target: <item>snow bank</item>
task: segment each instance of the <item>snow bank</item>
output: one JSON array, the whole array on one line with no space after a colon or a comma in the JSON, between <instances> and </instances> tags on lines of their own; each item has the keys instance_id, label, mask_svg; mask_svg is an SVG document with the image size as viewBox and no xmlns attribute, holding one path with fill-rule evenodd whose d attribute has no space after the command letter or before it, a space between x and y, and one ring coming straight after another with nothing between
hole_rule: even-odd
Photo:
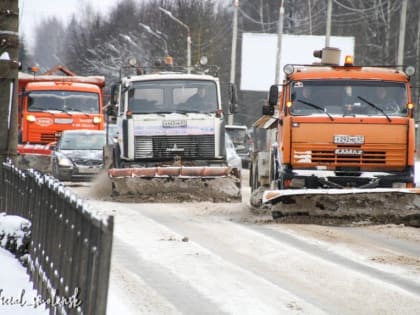
<instances>
[{"instance_id":1,"label":"snow bank","mask_svg":"<svg viewBox=\"0 0 420 315\"><path fill-rule=\"evenodd\" d=\"M13 253L19 256L23 255L27 252L27 248L30 236L30 229L31 225L30 221L18 216L14 215L8 215L5 213L0 213L0 246L7 249Z\"/></svg>"}]
</instances>

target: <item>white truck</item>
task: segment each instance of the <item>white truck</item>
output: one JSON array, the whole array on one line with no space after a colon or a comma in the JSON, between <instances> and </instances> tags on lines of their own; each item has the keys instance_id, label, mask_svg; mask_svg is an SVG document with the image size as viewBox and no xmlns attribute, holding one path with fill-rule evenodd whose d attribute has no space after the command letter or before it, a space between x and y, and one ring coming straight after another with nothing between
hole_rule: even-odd
<instances>
[{"instance_id":1,"label":"white truck","mask_svg":"<svg viewBox=\"0 0 420 315\"><path fill-rule=\"evenodd\" d=\"M118 129L118 142L112 145L112 153L107 149L105 156L112 155L112 162L108 174L112 181L114 196L126 196L142 200L153 198L158 193L162 193L161 198L183 200L187 199L220 201L233 200L240 200L240 169L231 167L226 161L224 113L222 109L220 83L217 77L203 73L167 72L155 71L145 74L124 76L112 89L112 103ZM231 102L235 104L236 94L231 92Z\"/></svg>"}]
</instances>

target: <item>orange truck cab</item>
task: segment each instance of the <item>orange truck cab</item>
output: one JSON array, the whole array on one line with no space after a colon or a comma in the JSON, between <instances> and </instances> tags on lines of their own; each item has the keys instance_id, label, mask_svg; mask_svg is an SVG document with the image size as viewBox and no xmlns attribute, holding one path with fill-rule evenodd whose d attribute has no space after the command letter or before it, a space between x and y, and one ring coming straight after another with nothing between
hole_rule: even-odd
<instances>
[{"instance_id":1,"label":"orange truck cab","mask_svg":"<svg viewBox=\"0 0 420 315\"><path fill-rule=\"evenodd\" d=\"M100 130L104 129L103 100L103 88L105 84L105 79L101 76L88 76L88 77L72 75L65 76L57 75L41 75L37 76L21 73L19 75L18 107L19 109L18 124L19 128L18 135L20 144L46 144L56 141L63 130L76 129L89 129Z\"/></svg>"},{"instance_id":2,"label":"orange truck cab","mask_svg":"<svg viewBox=\"0 0 420 315\"><path fill-rule=\"evenodd\" d=\"M280 92L278 86L271 86L268 105L264 106L264 114L274 114L277 118L277 136L271 145L272 151L270 164L272 189L326 188L372 188L381 187L398 188L413 187L415 183L414 171L415 155L415 126L410 81L410 76L415 72L413 67L404 70L387 67L374 67L354 66L350 57L346 57L345 65L323 60L321 63L310 65L288 65L284 66L285 76Z\"/></svg>"}]
</instances>

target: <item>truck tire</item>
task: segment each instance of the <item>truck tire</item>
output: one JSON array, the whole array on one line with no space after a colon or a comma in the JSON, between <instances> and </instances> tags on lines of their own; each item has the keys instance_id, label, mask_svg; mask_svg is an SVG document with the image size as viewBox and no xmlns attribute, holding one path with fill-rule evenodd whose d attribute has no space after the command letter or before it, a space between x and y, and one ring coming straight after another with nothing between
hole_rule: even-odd
<instances>
[{"instance_id":1,"label":"truck tire","mask_svg":"<svg viewBox=\"0 0 420 315\"><path fill-rule=\"evenodd\" d=\"M251 164L250 179L250 183L251 191L254 191L258 189L260 185L260 183L258 179L258 163L253 163Z\"/></svg>"},{"instance_id":2,"label":"truck tire","mask_svg":"<svg viewBox=\"0 0 420 315\"><path fill-rule=\"evenodd\" d=\"M252 192L252 186L253 170L253 164L251 161L249 169L249 173L248 184L251 189Z\"/></svg>"},{"instance_id":3,"label":"truck tire","mask_svg":"<svg viewBox=\"0 0 420 315\"><path fill-rule=\"evenodd\" d=\"M103 147L103 165L104 169L108 169L113 168L114 164L114 148L115 144L108 144Z\"/></svg>"},{"instance_id":4,"label":"truck tire","mask_svg":"<svg viewBox=\"0 0 420 315\"><path fill-rule=\"evenodd\" d=\"M113 167L116 168L120 168L121 166L120 151L121 153L120 148L118 144L116 144L113 149Z\"/></svg>"}]
</instances>

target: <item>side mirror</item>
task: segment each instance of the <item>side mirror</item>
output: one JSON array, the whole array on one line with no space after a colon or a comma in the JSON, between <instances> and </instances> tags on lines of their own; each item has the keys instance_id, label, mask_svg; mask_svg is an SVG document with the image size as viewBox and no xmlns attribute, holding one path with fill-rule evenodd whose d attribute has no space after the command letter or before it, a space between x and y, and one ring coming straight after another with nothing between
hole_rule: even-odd
<instances>
[{"instance_id":1,"label":"side mirror","mask_svg":"<svg viewBox=\"0 0 420 315\"><path fill-rule=\"evenodd\" d=\"M238 99L236 87L234 84L230 83L230 90L229 88L230 96L230 104L229 109L231 113L236 113L238 110Z\"/></svg>"},{"instance_id":2,"label":"side mirror","mask_svg":"<svg viewBox=\"0 0 420 315\"><path fill-rule=\"evenodd\" d=\"M270 88L269 95L268 104L271 106L276 106L278 102L279 91L278 90L278 86L274 85L273 84Z\"/></svg>"},{"instance_id":3,"label":"side mirror","mask_svg":"<svg viewBox=\"0 0 420 315\"><path fill-rule=\"evenodd\" d=\"M111 116L112 117L117 115L117 106L113 104L109 104L108 106L107 104L106 110L106 114L107 116Z\"/></svg>"},{"instance_id":4,"label":"side mirror","mask_svg":"<svg viewBox=\"0 0 420 315\"><path fill-rule=\"evenodd\" d=\"M274 106L268 105L264 105L263 108L262 113L263 111L263 115L272 115L270 116L274 115L275 109L274 111Z\"/></svg>"},{"instance_id":5,"label":"side mirror","mask_svg":"<svg viewBox=\"0 0 420 315\"><path fill-rule=\"evenodd\" d=\"M117 105L119 102L119 85L117 84L113 84L111 87L111 99L110 101L111 105Z\"/></svg>"}]
</instances>

